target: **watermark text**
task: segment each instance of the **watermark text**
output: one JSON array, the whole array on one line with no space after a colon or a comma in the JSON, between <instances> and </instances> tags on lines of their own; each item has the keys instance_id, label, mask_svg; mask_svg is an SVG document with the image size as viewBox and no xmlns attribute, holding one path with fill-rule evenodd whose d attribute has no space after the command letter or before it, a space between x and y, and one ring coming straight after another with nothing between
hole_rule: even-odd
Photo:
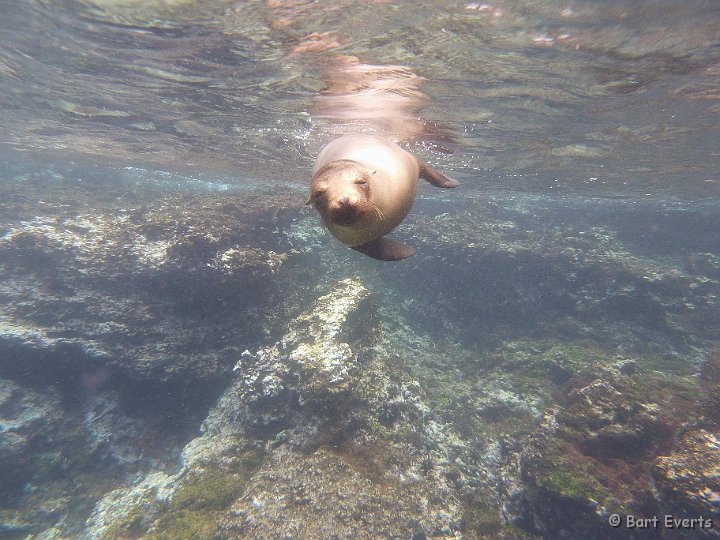
<instances>
[{"instance_id":1,"label":"watermark text","mask_svg":"<svg viewBox=\"0 0 720 540\"><path fill-rule=\"evenodd\" d=\"M644 517L638 517L630 514L623 516L616 514L611 514L608 518L608 522L612 527L617 528L624 527L628 529L658 529L695 530L708 530L714 528L713 522L710 518L702 517L679 517L667 514L662 516Z\"/></svg>"}]
</instances>

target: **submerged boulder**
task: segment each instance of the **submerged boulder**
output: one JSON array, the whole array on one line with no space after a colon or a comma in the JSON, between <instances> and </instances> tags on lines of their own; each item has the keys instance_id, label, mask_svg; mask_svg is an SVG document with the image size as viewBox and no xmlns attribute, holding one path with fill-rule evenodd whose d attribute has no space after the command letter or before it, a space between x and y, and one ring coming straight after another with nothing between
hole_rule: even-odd
<instances>
[{"instance_id":1,"label":"submerged boulder","mask_svg":"<svg viewBox=\"0 0 720 540\"><path fill-rule=\"evenodd\" d=\"M580 199L574 203L519 196L495 199L468 207L458 204L451 212L419 214L407 227L418 246L418 258L425 258L424 265L432 270L423 282L423 291L436 300L430 307L418 306L418 324L434 324L441 308L445 322L463 331L471 342L480 339L500 344L503 339L553 334L564 338L578 336L628 350L650 350L665 354L671 351L688 352L688 345L718 339L720 283L707 255L690 257L694 264L684 265L644 255L653 247L637 247L638 239L647 237L647 228L656 223L660 209L651 204L626 209L620 204ZM675 220L692 228L699 217L678 209ZM662 246L663 236L675 231L660 229L651 240ZM706 221L715 223L714 214Z\"/></svg>"},{"instance_id":2,"label":"submerged boulder","mask_svg":"<svg viewBox=\"0 0 720 540\"><path fill-rule=\"evenodd\" d=\"M246 342L262 336L266 317L261 308L275 297L274 283L270 278L278 273L291 255L288 241L271 232L294 202L289 196L233 193L171 193L120 184L85 188L82 184L50 183L30 179L0 187L0 303L0 373L31 372L41 365L47 371L85 370L109 367L127 377L156 381L191 379L195 381L212 380L231 369L235 357ZM47 201L35 201L33 192L43 192Z\"/></svg>"},{"instance_id":3,"label":"submerged boulder","mask_svg":"<svg viewBox=\"0 0 720 540\"><path fill-rule=\"evenodd\" d=\"M152 522L142 521L143 538L209 537L236 538L271 535L321 538L330 535L354 535L365 538L416 534L446 538L458 537L464 509L444 471L448 463L438 456L443 456L442 427L424 417L416 386L387 359L360 355L374 346L379 328L370 294L359 278L340 279L305 310L288 323L285 335L274 344L254 353L244 352L236 366L233 381L202 424L202 435L189 442L182 452L182 467L162 488L169 496L160 510L155 493L144 488L147 482L107 495L97 506L87 525L90 533L103 535L103 523L111 522L117 499L132 506L122 509L121 523L128 522L127 534L141 523L132 516L150 512ZM132 496L139 488L142 496Z\"/></svg>"},{"instance_id":4,"label":"submerged boulder","mask_svg":"<svg viewBox=\"0 0 720 540\"><path fill-rule=\"evenodd\" d=\"M515 471L522 485L513 484L514 489L508 492L506 507L508 517L527 531L537 534L553 536L564 530L588 538L626 538L628 530L612 528L607 521L611 514L651 517L670 510L665 501L656 498L651 471L656 459L665 464L667 459L660 457L677 441L685 449L684 443L677 439L684 425L693 418L700 390L691 378L672 378L656 373L627 375L617 370L597 367L581 371L566 384L567 397L562 404L549 409L540 427L529 438L529 444L514 455Z\"/></svg>"},{"instance_id":5,"label":"submerged boulder","mask_svg":"<svg viewBox=\"0 0 720 540\"><path fill-rule=\"evenodd\" d=\"M58 394L54 388L42 393L7 379L0 379L0 476L3 480L0 484L0 507L14 503L18 498L29 482L42 482L45 474L50 474L63 466L63 458L57 445L66 423Z\"/></svg>"},{"instance_id":6,"label":"submerged boulder","mask_svg":"<svg viewBox=\"0 0 720 540\"><path fill-rule=\"evenodd\" d=\"M658 458L653 469L653 477L658 488L666 509L679 518L693 518L701 517L716 520L720 517L720 432L713 432L702 429L695 429L685 434L677 443L675 448L669 455ZM716 530L715 537L720 535Z\"/></svg>"}]
</instances>

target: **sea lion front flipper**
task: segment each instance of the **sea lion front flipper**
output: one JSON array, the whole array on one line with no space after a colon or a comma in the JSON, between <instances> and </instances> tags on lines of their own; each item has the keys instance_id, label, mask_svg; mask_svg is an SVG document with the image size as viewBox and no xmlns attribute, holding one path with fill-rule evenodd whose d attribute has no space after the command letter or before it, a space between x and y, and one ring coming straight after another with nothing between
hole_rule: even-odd
<instances>
[{"instance_id":1,"label":"sea lion front flipper","mask_svg":"<svg viewBox=\"0 0 720 540\"><path fill-rule=\"evenodd\" d=\"M360 246L352 247L356 250L375 259L385 261L398 261L409 257L415 254L416 250L412 247L397 241L387 239L381 237Z\"/></svg>"},{"instance_id":2,"label":"sea lion front flipper","mask_svg":"<svg viewBox=\"0 0 720 540\"><path fill-rule=\"evenodd\" d=\"M459 186L459 182L444 175L433 168L429 165L418 159L418 164L420 168L420 177L424 179L435 186L443 188L453 188Z\"/></svg>"}]
</instances>

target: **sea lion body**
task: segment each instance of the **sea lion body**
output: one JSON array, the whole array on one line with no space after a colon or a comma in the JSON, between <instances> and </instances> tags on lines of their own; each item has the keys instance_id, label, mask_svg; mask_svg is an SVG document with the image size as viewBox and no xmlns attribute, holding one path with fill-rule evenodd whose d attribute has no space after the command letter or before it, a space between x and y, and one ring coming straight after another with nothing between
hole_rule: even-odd
<instances>
[{"instance_id":1,"label":"sea lion body","mask_svg":"<svg viewBox=\"0 0 720 540\"><path fill-rule=\"evenodd\" d=\"M414 156L397 145L381 138L367 135L353 135L341 137L332 142L322 150L316 161L313 174L329 163L341 160L355 161L370 171L376 171L371 176L370 200L386 219L377 219L377 214L356 224L344 225L326 219L326 224L333 235L349 247L357 247L369 241L383 236L395 228L408 215L416 196L419 167Z\"/></svg>"},{"instance_id":2,"label":"sea lion body","mask_svg":"<svg viewBox=\"0 0 720 540\"><path fill-rule=\"evenodd\" d=\"M436 171L399 146L386 139L370 135L347 135L334 140L323 149L318 156L314 167L309 202L313 203L331 233L342 242L352 248L380 260L398 260L414 254L414 249L401 243L382 238L393 229L408 215L416 197L418 177L422 177L440 187L455 187L459 184Z\"/></svg>"}]
</instances>

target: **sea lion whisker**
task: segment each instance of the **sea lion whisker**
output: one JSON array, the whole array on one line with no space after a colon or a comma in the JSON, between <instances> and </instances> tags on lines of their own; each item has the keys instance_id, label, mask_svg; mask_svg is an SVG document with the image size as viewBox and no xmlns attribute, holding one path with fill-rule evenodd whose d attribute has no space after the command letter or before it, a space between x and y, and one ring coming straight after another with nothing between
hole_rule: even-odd
<instances>
[{"instance_id":1,"label":"sea lion whisker","mask_svg":"<svg viewBox=\"0 0 720 540\"><path fill-rule=\"evenodd\" d=\"M381 221L385 221L385 216L375 203L371 201L368 201L372 206L376 212Z\"/></svg>"}]
</instances>

